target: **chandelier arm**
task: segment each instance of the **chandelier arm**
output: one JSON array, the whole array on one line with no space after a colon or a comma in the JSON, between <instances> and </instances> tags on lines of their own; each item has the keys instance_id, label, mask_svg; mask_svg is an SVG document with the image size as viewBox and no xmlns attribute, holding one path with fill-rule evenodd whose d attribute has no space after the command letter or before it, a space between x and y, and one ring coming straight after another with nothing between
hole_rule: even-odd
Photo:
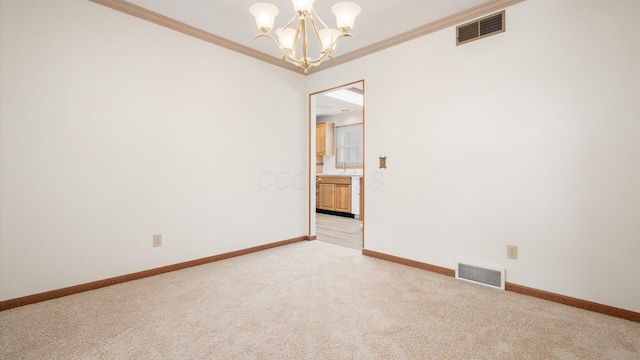
<instances>
[{"instance_id":1,"label":"chandelier arm","mask_svg":"<svg viewBox=\"0 0 640 360\"><path fill-rule=\"evenodd\" d=\"M286 23L283 27L283 29L286 29L297 17L297 15L294 15L289 22Z\"/></svg>"},{"instance_id":2,"label":"chandelier arm","mask_svg":"<svg viewBox=\"0 0 640 360\"><path fill-rule=\"evenodd\" d=\"M262 37L266 37L273 41L283 54L284 55L283 60L284 62L284 57L285 57L290 60L295 64L299 66L300 61L297 60L288 53L287 50L282 47L277 40L270 35L268 34L259 34L253 39L256 39Z\"/></svg>"},{"instance_id":3,"label":"chandelier arm","mask_svg":"<svg viewBox=\"0 0 640 360\"><path fill-rule=\"evenodd\" d=\"M292 53L295 53L296 44L297 44L299 36L300 28L300 23L298 23L297 29L295 34L292 46L293 46L292 51ZM299 16L295 15L283 26L283 31L288 28L291 23ZM295 58L290 58L292 57L289 58L295 60Z\"/></svg>"},{"instance_id":4,"label":"chandelier arm","mask_svg":"<svg viewBox=\"0 0 640 360\"><path fill-rule=\"evenodd\" d=\"M325 52L318 58L314 60L310 61L310 62L312 66L316 66L320 64L324 59L325 57L330 56L331 59L333 59L331 56L332 52L331 50L338 40L344 37L350 37L355 38L354 36L349 33L343 33L334 40L332 44L328 47L329 50Z\"/></svg>"},{"instance_id":5,"label":"chandelier arm","mask_svg":"<svg viewBox=\"0 0 640 360\"><path fill-rule=\"evenodd\" d=\"M350 33L341 33L341 35L336 38L330 45L330 48L334 48L333 47L337 42L340 39L344 37L350 37L355 39L355 36Z\"/></svg>"},{"instance_id":6,"label":"chandelier arm","mask_svg":"<svg viewBox=\"0 0 640 360\"><path fill-rule=\"evenodd\" d=\"M307 54L308 50L307 33L307 26L306 17L300 21L301 26L302 44L303 55L301 61L302 59L303 64L307 63L307 58L308 58Z\"/></svg>"},{"instance_id":7,"label":"chandelier arm","mask_svg":"<svg viewBox=\"0 0 640 360\"><path fill-rule=\"evenodd\" d=\"M335 63L335 59L331 55L332 52L330 50L322 54L318 59L306 61L306 55L300 60L297 59L290 55L279 43L275 38L268 34L258 34L253 38L256 39L262 37L266 37L270 39L280 50L284 55L283 59L289 59L294 64L304 69L305 73L308 73L308 69L313 66L317 66L323 61L325 57L329 56L333 63ZM338 40L344 37L350 37L355 38L352 34L348 33L343 33L335 39L332 43L327 49L330 49L336 44ZM303 48L304 51L304 45Z\"/></svg>"},{"instance_id":8,"label":"chandelier arm","mask_svg":"<svg viewBox=\"0 0 640 360\"><path fill-rule=\"evenodd\" d=\"M318 30L313 17L310 17L311 23L319 45L322 53L322 41L319 34Z\"/></svg>"},{"instance_id":9,"label":"chandelier arm","mask_svg":"<svg viewBox=\"0 0 640 360\"><path fill-rule=\"evenodd\" d=\"M299 20L296 31L294 38L294 41L293 43L294 49L297 45L298 41L300 37L301 28L301 24L302 20L300 22Z\"/></svg>"},{"instance_id":10,"label":"chandelier arm","mask_svg":"<svg viewBox=\"0 0 640 360\"><path fill-rule=\"evenodd\" d=\"M319 16L316 12L315 9L312 8L312 13L313 13L315 18L317 18L319 22L323 25L325 29L329 29L329 28Z\"/></svg>"}]
</instances>

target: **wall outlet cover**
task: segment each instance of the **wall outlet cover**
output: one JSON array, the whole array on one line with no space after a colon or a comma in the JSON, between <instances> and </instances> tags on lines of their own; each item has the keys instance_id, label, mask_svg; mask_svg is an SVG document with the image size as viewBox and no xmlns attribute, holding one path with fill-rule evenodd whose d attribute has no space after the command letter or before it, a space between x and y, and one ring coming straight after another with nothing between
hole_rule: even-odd
<instances>
[{"instance_id":1,"label":"wall outlet cover","mask_svg":"<svg viewBox=\"0 0 640 360\"><path fill-rule=\"evenodd\" d=\"M154 234L153 237L153 247L158 247L162 245L162 235L160 234Z\"/></svg>"}]
</instances>

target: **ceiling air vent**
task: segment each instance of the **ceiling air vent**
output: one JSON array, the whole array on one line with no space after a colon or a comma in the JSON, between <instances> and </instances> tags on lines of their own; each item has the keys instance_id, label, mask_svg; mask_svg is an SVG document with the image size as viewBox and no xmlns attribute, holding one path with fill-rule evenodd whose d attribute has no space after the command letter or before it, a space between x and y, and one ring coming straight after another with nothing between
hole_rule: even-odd
<instances>
[{"instance_id":1,"label":"ceiling air vent","mask_svg":"<svg viewBox=\"0 0 640 360\"><path fill-rule=\"evenodd\" d=\"M500 12L462 25L457 26L457 45L459 45L503 32L505 31L505 12L504 10Z\"/></svg>"}]
</instances>

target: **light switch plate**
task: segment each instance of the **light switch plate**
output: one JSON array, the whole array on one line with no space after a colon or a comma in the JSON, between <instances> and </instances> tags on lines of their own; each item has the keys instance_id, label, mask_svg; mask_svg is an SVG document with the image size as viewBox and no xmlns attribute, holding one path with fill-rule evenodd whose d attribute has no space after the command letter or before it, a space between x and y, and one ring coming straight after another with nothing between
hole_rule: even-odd
<instances>
[{"instance_id":1,"label":"light switch plate","mask_svg":"<svg viewBox=\"0 0 640 360\"><path fill-rule=\"evenodd\" d=\"M379 169L386 169L386 161L387 157L385 156L383 157L379 157Z\"/></svg>"}]
</instances>

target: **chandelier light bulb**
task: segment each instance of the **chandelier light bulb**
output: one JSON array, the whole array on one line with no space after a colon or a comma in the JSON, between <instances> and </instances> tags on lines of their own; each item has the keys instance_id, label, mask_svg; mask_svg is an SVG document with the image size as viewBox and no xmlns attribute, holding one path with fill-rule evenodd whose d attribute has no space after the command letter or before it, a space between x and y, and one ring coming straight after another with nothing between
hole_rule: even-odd
<instances>
[{"instance_id":1,"label":"chandelier light bulb","mask_svg":"<svg viewBox=\"0 0 640 360\"><path fill-rule=\"evenodd\" d=\"M293 6L295 11L298 12L309 12L312 10L313 4L316 0L292 0Z\"/></svg>"},{"instance_id":2,"label":"chandelier light bulb","mask_svg":"<svg viewBox=\"0 0 640 360\"><path fill-rule=\"evenodd\" d=\"M279 43L283 49L293 52L295 36L295 30L290 28L280 28L275 31L279 38Z\"/></svg>"},{"instance_id":3,"label":"chandelier light bulb","mask_svg":"<svg viewBox=\"0 0 640 360\"><path fill-rule=\"evenodd\" d=\"M262 32L268 33L273 27L275 19L279 12L279 9L275 5L268 3L256 3L250 7L249 11L255 18L257 26Z\"/></svg>"},{"instance_id":4,"label":"chandelier light bulb","mask_svg":"<svg viewBox=\"0 0 640 360\"><path fill-rule=\"evenodd\" d=\"M322 43L321 46L321 51L323 52L327 51L329 47L341 34L340 30L334 29L323 29L318 31ZM333 51L336 49L337 43L330 49Z\"/></svg>"},{"instance_id":5,"label":"chandelier light bulb","mask_svg":"<svg viewBox=\"0 0 640 360\"><path fill-rule=\"evenodd\" d=\"M354 3L350 2L340 2L333 5L331 10L336 17L337 26L341 31L345 32L349 32L353 27L355 20L356 16L360 14L361 10L360 6Z\"/></svg>"}]
</instances>

